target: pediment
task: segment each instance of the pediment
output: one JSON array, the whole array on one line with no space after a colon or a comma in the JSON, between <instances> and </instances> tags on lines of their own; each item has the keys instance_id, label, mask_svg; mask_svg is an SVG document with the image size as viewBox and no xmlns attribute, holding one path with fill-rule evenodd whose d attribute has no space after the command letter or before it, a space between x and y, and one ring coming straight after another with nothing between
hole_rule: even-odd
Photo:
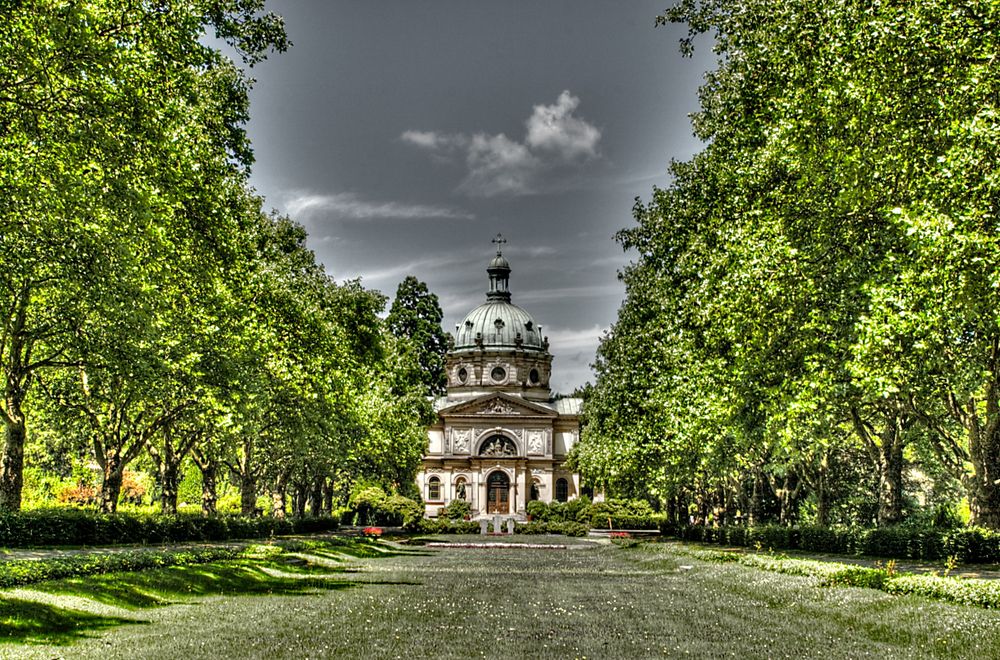
<instances>
[{"instance_id":1,"label":"pediment","mask_svg":"<svg viewBox=\"0 0 1000 660\"><path fill-rule=\"evenodd\" d=\"M483 395L470 400L459 403L439 411L441 417L452 417L456 416L467 417L473 416L478 417L498 418L515 417L557 417L558 413L548 407L513 396L502 393L492 393Z\"/></svg>"}]
</instances>

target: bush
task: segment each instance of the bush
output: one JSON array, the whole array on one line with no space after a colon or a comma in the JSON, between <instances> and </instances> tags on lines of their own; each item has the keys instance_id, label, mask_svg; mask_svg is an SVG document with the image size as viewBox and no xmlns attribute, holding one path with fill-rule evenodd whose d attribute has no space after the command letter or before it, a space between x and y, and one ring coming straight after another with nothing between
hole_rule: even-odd
<instances>
[{"instance_id":1,"label":"bush","mask_svg":"<svg viewBox=\"0 0 1000 660\"><path fill-rule=\"evenodd\" d=\"M396 526L413 527L424 517L425 509L423 505L416 501L401 495L391 495L385 499L377 510L376 517L380 520L380 524Z\"/></svg>"},{"instance_id":2,"label":"bush","mask_svg":"<svg viewBox=\"0 0 1000 660\"><path fill-rule=\"evenodd\" d=\"M261 538L284 534L332 531L339 527L339 516L313 518L291 519L255 518L236 516L203 517L196 514L169 515L120 513L111 515L69 508L39 509L10 513L0 513L0 547L18 547L78 545L140 544L149 543Z\"/></svg>"},{"instance_id":3,"label":"bush","mask_svg":"<svg viewBox=\"0 0 1000 660\"><path fill-rule=\"evenodd\" d=\"M585 521L593 528L608 529L658 529L665 517L655 513L649 503L643 500L621 500L612 499L592 504L587 508Z\"/></svg>"},{"instance_id":4,"label":"bush","mask_svg":"<svg viewBox=\"0 0 1000 660\"><path fill-rule=\"evenodd\" d=\"M478 534L480 530L479 523L475 521L453 520L445 518L429 519L431 518L421 518L415 526L416 530L422 533L429 534Z\"/></svg>"},{"instance_id":5,"label":"bush","mask_svg":"<svg viewBox=\"0 0 1000 660\"><path fill-rule=\"evenodd\" d=\"M798 549L813 552L866 555L893 558L936 560L954 556L964 563L995 563L1000 561L1000 532L979 528L952 529L903 525L880 528L827 528L812 526L785 527L776 525L754 527L685 525L677 526L661 520L659 526L661 533L688 541L725 544L766 549Z\"/></svg>"},{"instance_id":6,"label":"bush","mask_svg":"<svg viewBox=\"0 0 1000 660\"><path fill-rule=\"evenodd\" d=\"M526 510L527 515L530 516L533 521L544 521L548 519L549 513L549 508L547 504L539 500L532 500L527 503Z\"/></svg>"},{"instance_id":7,"label":"bush","mask_svg":"<svg viewBox=\"0 0 1000 660\"><path fill-rule=\"evenodd\" d=\"M377 520L377 513L381 508L387 497L386 493L379 487L368 487L355 492L350 499L350 506L354 513L353 525L364 525L387 524Z\"/></svg>"},{"instance_id":8,"label":"bush","mask_svg":"<svg viewBox=\"0 0 1000 660\"><path fill-rule=\"evenodd\" d=\"M472 507L468 501L460 499L454 499L447 505L441 509L439 515L445 518L453 520L462 520L471 514ZM529 516L530 514L530 503L529 504Z\"/></svg>"},{"instance_id":9,"label":"bush","mask_svg":"<svg viewBox=\"0 0 1000 660\"><path fill-rule=\"evenodd\" d=\"M66 556L56 559L8 560L0 563L0 587L13 587L47 580L105 573L135 571L172 566L213 562L238 558L244 550L237 548L199 548L182 551L128 551L105 554L87 554Z\"/></svg>"},{"instance_id":10,"label":"bush","mask_svg":"<svg viewBox=\"0 0 1000 660\"><path fill-rule=\"evenodd\" d=\"M573 521L533 521L525 523L518 523L515 527L515 534L522 534L541 535L548 534L559 534L567 536L579 537L586 536L589 530L587 525Z\"/></svg>"}]
</instances>

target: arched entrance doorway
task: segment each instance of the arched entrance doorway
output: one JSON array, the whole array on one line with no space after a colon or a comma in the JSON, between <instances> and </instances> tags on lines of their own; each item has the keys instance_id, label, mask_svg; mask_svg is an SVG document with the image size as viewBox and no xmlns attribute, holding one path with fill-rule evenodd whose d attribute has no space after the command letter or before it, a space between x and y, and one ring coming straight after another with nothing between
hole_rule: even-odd
<instances>
[{"instance_id":1,"label":"arched entrance doorway","mask_svg":"<svg viewBox=\"0 0 1000 660\"><path fill-rule=\"evenodd\" d=\"M505 514L509 513L509 495L510 479L503 471L497 470L489 475L487 482L487 514Z\"/></svg>"}]
</instances>

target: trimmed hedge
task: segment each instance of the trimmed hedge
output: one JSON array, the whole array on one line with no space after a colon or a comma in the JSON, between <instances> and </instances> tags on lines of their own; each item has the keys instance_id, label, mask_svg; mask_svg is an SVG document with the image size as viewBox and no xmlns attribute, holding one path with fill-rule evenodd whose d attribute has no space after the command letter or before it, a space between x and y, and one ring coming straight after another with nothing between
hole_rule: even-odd
<instances>
[{"instance_id":1,"label":"trimmed hedge","mask_svg":"<svg viewBox=\"0 0 1000 660\"><path fill-rule=\"evenodd\" d=\"M820 587L856 587L880 590L893 595L912 595L985 608L1000 608L1000 580L970 579L932 575L900 574L886 568L872 568L833 562L823 562L768 555L694 550L682 553L704 561L723 563L733 562L758 569L785 574L818 578Z\"/></svg>"},{"instance_id":2,"label":"trimmed hedge","mask_svg":"<svg viewBox=\"0 0 1000 660\"><path fill-rule=\"evenodd\" d=\"M431 534L479 534L480 529L478 521L453 520L446 518L421 518L417 524L416 530L422 533Z\"/></svg>"},{"instance_id":3,"label":"trimmed hedge","mask_svg":"<svg viewBox=\"0 0 1000 660\"><path fill-rule=\"evenodd\" d=\"M197 564L237 559L246 551L240 548L199 548L180 551L126 551L103 554L80 554L51 559L35 559L0 561L0 588L13 587L47 580L115 572L128 572L173 566Z\"/></svg>"},{"instance_id":4,"label":"trimmed hedge","mask_svg":"<svg viewBox=\"0 0 1000 660\"><path fill-rule=\"evenodd\" d=\"M561 521L539 522L532 521L525 523L519 523L515 525L515 534L535 534L539 535L550 534L560 534L565 536L580 537L586 536L588 532L588 526L582 523L571 521Z\"/></svg>"},{"instance_id":5,"label":"trimmed hedge","mask_svg":"<svg viewBox=\"0 0 1000 660\"><path fill-rule=\"evenodd\" d=\"M540 501L529 502L526 510L534 522L573 522L582 523L596 529L631 530L657 530L666 522L666 515L655 513L647 502L640 500L622 500L614 499L593 503L586 496L564 503L554 502L546 504Z\"/></svg>"},{"instance_id":6,"label":"trimmed hedge","mask_svg":"<svg viewBox=\"0 0 1000 660\"><path fill-rule=\"evenodd\" d=\"M1000 561L1000 533L982 528L942 529L913 527L904 525L881 528L827 528L811 526L786 527L774 525L751 527L732 526L712 527L697 525L679 526L664 524L659 527L663 534L689 541L769 549L795 549L807 551L927 560L937 560L954 556L963 563L995 563Z\"/></svg>"},{"instance_id":7,"label":"trimmed hedge","mask_svg":"<svg viewBox=\"0 0 1000 660\"><path fill-rule=\"evenodd\" d=\"M13 513L0 513L0 548L71 545L105 545L263 538L275 535L332 531L339 527L339 518L335 516L280 519L259 517L225 516L205 517L195 514L168 515L119 513L111 515L76 509L40 509Z\"/></svg>"}]
</instances>

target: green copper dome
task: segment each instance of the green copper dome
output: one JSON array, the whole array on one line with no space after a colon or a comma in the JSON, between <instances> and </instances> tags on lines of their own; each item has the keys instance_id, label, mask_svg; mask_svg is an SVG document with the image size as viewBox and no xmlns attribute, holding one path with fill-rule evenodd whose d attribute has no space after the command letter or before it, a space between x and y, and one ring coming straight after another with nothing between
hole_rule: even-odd
<instances>
[{"instance_id":1,"label":"green copper dome","mask_svg":"<svg viewBox=\"0 0 1000 660\"><path fill-rule=\"evenodd\" d=\"M512 303L508 286L509 275L511 271L508 261L503 257L499 248L499 241L497 254L490 262L487 269L490 280L490 288L487 294L487 302L472 310L456 328L455 350L482 348L515 348L534 351L547 351L548 345L541 333L541 328L527 312Z\"/></svg>"}]
</instances>

